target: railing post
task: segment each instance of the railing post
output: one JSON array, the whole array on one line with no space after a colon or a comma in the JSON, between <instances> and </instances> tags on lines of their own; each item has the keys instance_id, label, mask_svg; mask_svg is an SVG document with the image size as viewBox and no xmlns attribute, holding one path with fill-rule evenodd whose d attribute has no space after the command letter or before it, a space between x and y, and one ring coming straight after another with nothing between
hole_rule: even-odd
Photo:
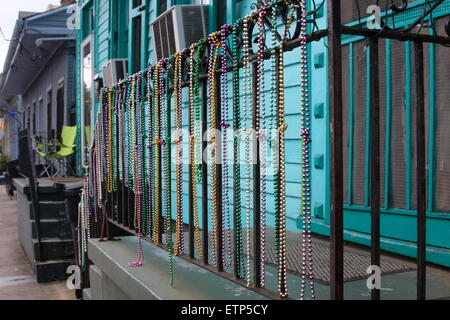
<instances>
[{"instance_id":1,"label":"railing post","mask_svg":"<svg viewBox=\"0 0 450 320\"><path fill-rule=\"evenodd\" d=\"M257 95L258 91L257 89L258 83L257 68L257 64L253 62L252 67L253 89L253 102L252 106L253 110L252 114L253 120L253 139L253 237L254 269L254 283L257 288L261 287L261 267L259 262L264 263L261 259L261 250L260 217L260 173L259 150L259 142L256 124L258 115L257 108Z\"/></svg>"},{"instance_id":2,"label":"railing post","mask_svg":"<svg viewBox=\"0 0 450 320\"><path fill-rule=\"evenodd\" d=\"M424 110L425 106L424 101L424 81L423 42L419 41L414 41L414 59L416 82L416 130L417 183L417 300L425 300L426 296L426 200L426 185L425 132Z\"/></svg>"},{"instance_id":3,"label":"railing post","mask_svg":"<svg viewBox=\"0 0 450 320\"><path fill-rule=\"evenodd\" d=\"M377 37L371 37L370 40L370 124L370 192L371 219L371 265L380 267L380 118L379 79L378 47L379 42ZM372 300L380 300L380 290L375 288L371 290L371 296Z\"/></svg>"},{"instance_id":4,"label":"railing post","mask_svg":"<svg viewBox=\"0 0 450 320\"><path fill-rule=\"evenodd\" d=\"M202 120L202 179L202 210L203 244L203 263L208 266L209 262L208 260L209 254L209 245L208 208L208 180L207 165L203 151L207 149L208 145L206 139L205 141L204 136L207 131L207 118L208 114L207 105L208 98L207 97L208 92L207 85L207 79L205 78L202 82L202 110L201 114Z\"/></svg>"},{"instance_id":5,"label":"railing post","mask_svg":"<svg viewBox=\"0 0 450 320\"><path fill-rule=\"evenodd\" d=\"M223 261L222 256L224 255L223 248L223 238L222 238L224 231L222 227L223 226L222 211L222 153L221 149L222 143L222 136L216 137L216 152L215 156L216 162L216 173L217 185L216 194L217 204L216 208L217 210L216 214L217 220L217 253L217 267L218 271L223 271ZM212 88L216 90L216 106L215 115L216 121L215 125L216 133L221 132L221 89L221 81L220 77L216 77L216 88Z\"/></svg>"},{"instance_id":6,"label":"railing post","mask_svg":"<svg viewBox=\"0 0 450 320\"><path fill-rule=\"evenodd\" d=\"M327 0L328 18L328 70L329 74L330 132L330 149L331 153L330 174L331 181L330 186L330 252L331 266L330 270L331 288L330 297L334 300L341 300L344 296L343 273L343 200L343 160L342 149L343 145L342 112L342 70L341 25L341 0Z\"/></svg>"}]
</instances>

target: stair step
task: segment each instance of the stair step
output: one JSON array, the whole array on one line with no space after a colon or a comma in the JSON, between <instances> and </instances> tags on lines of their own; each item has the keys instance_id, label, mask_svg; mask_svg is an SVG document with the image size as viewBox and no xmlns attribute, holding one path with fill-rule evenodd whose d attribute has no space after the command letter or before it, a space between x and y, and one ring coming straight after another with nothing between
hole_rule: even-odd
<instances>
[{"instance_id":1,"label":"stair step","mask_svg":"<svg viewBox=\"0 0 450 320\"><path fill-rule=\"evenodd\" d=\"M66 213L65 202L61 201L40 201L39 204L39 208L40 218L43 219L53 219L66 218ZM31 202L29 202L29 205L30 219L34 219L34 215Z\"/></svg>"},{"instance_id":2,"label":"stair step","mask_svg":"<svg viewBox=\"0 0 450 320\"><path fill-rule=\"evenodd\" d=\"M68 240L72 240L72 234L70 222L64 218L58 219L40 219L40 234L42 238L56 238ZM37 228L35 220L31 220L32 228L32 238L35 239L37 238Z\"/></svg>"},{"instance_id":3,"label":"stair step","mask_svg":"<svg viewBox=\"0 0 450 320\"><path fill-rule=\"evenodd\" d=\"M39 257L39 248L38 241L35 239L32 240L33 247L35 256L38 261L54 260L67 259L72 257L74 253L74 249L72 240L53 238L43 238L40 243L41 249L41 254Z\"/></svg>"},{"instance_id":4,"label":"stair step","mask_svg":"<svg viewBox=\"0 0 450 320\"><path fill-rule=\"evenodd\" d=\"M33 266L37 282L41 283L66 280L68 275L66 272L67 268L75 263L73 259L56 259L42 262L34 261Z\"/></svg>"}]
</instances>

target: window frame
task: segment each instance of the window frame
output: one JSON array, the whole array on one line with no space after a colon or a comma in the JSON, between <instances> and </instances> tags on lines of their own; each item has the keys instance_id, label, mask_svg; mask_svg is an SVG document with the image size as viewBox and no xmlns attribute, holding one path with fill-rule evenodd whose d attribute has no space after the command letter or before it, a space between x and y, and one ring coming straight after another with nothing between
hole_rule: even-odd
<instances>
[{"instance_id":1,"label":"window frame","mask_svg":"<svg viewBox=\"0 0 450 320\"><path fill-rule=\"evenodd\" d=\"M80 111L81 117L80 121L81 131L81 165L83 168L87 168L87 156L86 154L88 145L86 139L85 127L86 125L85 120L86 114L85 97L85 93L83 89L84 81L84 75L85 75L83 62L84 56L84 49L88 46L90 46L91 62L91 88L90 92L91 104L92 104L91 109L90 119L91 133L92 131L92 122L94 114L94 103L95 99L94 92L95 85L94 80L95 75L94 52L94 36L91 34L84 39L81 44L80 51L81 49L80 64L80 74L81 88L80 92L81 96L80 105ZM92 143L92 141L89 142Z\"/></svg>"}]
</instances>

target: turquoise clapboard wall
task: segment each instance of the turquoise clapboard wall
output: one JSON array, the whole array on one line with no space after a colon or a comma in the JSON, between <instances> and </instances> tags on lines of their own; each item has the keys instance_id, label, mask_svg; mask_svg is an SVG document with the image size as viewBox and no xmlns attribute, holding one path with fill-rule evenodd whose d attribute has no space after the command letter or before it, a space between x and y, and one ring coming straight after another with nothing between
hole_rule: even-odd
<instances>
[{"instance_id":1,"label":"turquoise clapboard wall","mask_svg":"<svg viewBox=\"0 0 450 320\"><path fill-rule=\"evenodd\" d=\"M327 76L327 56L326 39L309 44L310 54L309 67L310 71L312 126L312 156L314 160L312 168L312 196L313 230L319 234L329 235L329 211L329 126ZM287 226L289 230L296 231L299 217L300 172L299 105L299 51L295 50L285 54L286 118L288 125L286 144L287 150ZM387 208L382 209L381 226L382 239L381 244L383 249L414 257L415 227L416 223L415 212L408 209L395 209ZM93 3L95 22L95 63L97 72L101 73L102 67L107 60L114 57L113 52L123 50L113 46L111 29L114 10L117 10L112 0L91 0L80 3ZM428 259L433 262L450 266L450 236L447 231L450 226L450 214L434 212L430 202L428 217ZM362 206L351 205L349 200L345 208L345 239L366 245L370 244L370 211L367 196ZM227 11L227 22L231 23L236 19L244 16L251 11L250 6L255 1L249 0L234 1L226 0L236 9ZM152 39L150 32L144 32L143 60L154 66ZM183 188L184 218L187 223L188 216L188 168L185 164L183 168ZM147 0L145 9L148 25L159 15L156 0ZM271 176L268 180L268 224L274 226L273 208L273 189ZM183 89L183 129L187 131L188 112L187 89ZM325 4L317 17L317 24L320 30L327 27ZM412 21L420 12L414 9L422 0L410 5L411 9L404 20L405 24ZM434 18L450 13L450 1L444 1ZM172 165L172 215L175 216L175 169ZM266 99L268 104L270 77L270 64L266 61ZM361 39L357 37L344 37L343 44L351 48ZM432 194L433 186L432 164L429 173L428 191ZM244 200L244 171L241 171L241 195ZM368 182L367 169L364 177L365 193L368 194ZM349 60L354 59L353 50L349 50ZM431 131L433 128L433 113L430 114ZM355 86L351 84L349 95L356 90ZM355 128L351 123L348 129L354 134ZM184 148L184 157L188 156L187 144ZM434 65L433 55L430 55L430 66ZM433 89L433 77L430 77L430 89ZM82 41L82 30L78 35L78 40ZM349 104L350 111L354 103L351 98ZM77 91L79 95L80 83L77 80ZM78 58L77 78L79 79L79 60ZM349 157L349 167L352 167L352 157ZM228 190L232 201L232 187ZM368 157L366 157L365 167L368 168ZM175 4L173 0L168 2L168 6ZM198 202L201 203L200 186ZM367 154L368 150L367 145L363 150ZM353 178L349 172L349 182ZM384 175L389 178L388 170ZM231 90L231 78L228 86ZM354 115L351 111L349 120ZM147 65L143 61L142 68ZM429 51L433 52L432 44ZM433 106L432 98L429 105ZM349 188L347 194L352 194ZM188 141L185 135L184 142ZM187 0L182 3L191 2Z\"/></svg>"}]
</instances>

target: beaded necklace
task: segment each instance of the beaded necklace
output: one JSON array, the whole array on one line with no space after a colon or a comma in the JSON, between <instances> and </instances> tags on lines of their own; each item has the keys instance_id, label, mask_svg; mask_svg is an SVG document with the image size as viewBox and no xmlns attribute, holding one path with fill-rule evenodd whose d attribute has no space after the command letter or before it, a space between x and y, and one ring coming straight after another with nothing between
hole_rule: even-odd
<instances>
[{"instance_id":1,"label":"beaded necklace","mask_svg":"<svg viewBox=\"0 0 450 320\"><path fill-rule=\"evenodd\" d=\"M124 137L125 139L124 132L124 97L123 92L124 94L123 87L122 89L120 84L119 86L120 94L120 101L118 107L118 112L117 117L118 125L117 123L118 129L118 181L123 182L123 166L124 162L123 159Z\"/></svg>"},{"instance_id":2,"label":"beaded necklace","mask_svg":"<svg viewBox=\"0 0 450 320\"><path fill-rule=\"evenodd\" d=\"M129 168L130 154L129 147L130 143L129 138L129 128L130 118L129 113L131 97L131 82L127 80L126 85L126 102L124 106L124 125L123 123L124 129L124 165L123 172L124 176L123 181L125 187L129 188Z\"/></svg>"},{"instance_id":3,"label":"beaded necklace","mask_svg":"<svg viewBox=\"0 0 450 320\"><path fill-rule=\"evenodd\" d=\"M223 228L222 237L222 262L225 267L229 267L231 263L232 250L231 245L231 219L230 214L229 183L228 152L228 130L230 126L229 119L228 88L227 51L228 47L227 42L227 38L230 26L226 24L221 27L221 45L222 49L221 54L221 65L222 69L221 78L221 115L222 123L221 121L222 135L222 167L223 171L222 178L222 219L223 223L222 230ZM227 246L228 250L228 259L226 253L225 247Z\"/></svg>"},{"instance_id":4,"label":"beaded necklace","mask_svg":"<svg viewBox=\"0 0 450 320\"><path fill-rule=\"evenodd\" d=\"M160 128L160 133L161 137L160 142L162 150L162 163L163 169L162 173L164 196L164 222L165 240L168 247L169 263L169 284L173 286L173 254L177 255L180 251L180 243L173 244L172 237L172 219L171 186L170 154L170 140L169 133L170 106L169 89L168 66L165 73L161 67L162 77L160 74L160 93L161 97L160 112L161 119ZM163 59L160 64L164 66L167 59Z\"/></svg>"},{"instance_id":5,"label":"beaded necklace","mask_svg":"<svg viewBox=\"0 0 450 320\"><path fill-rule=\"evenodd\" d=\"M160 189L158 182L160 178L160 169L159 164L160 160L160 151L159 147L160 141L159 134L159 124L160 114L159 110L160 106L160 78L161 67L159 62L155 68L154 77L154 92L153 115L152 127L153 133L153 151L154 165L153 163L155 174L154 173L155 181L153 197L154 209L152 216L153 224L152 223L153 229L153 235L152 240L155 245L159 244L159 240L158 236L159 232L159 219L160 197L159 199Z\"/></svg>"},{"instance_id":6,"label":"beaded necklace","mask_svg":"<svg viewBox=\"0 0 450 320\"><path fill-rule=\"evenodd\" d=\"M257 67L257 77L258 81L256 99L256 129L260 143L260 152L261 174L260 182L261 184L260 212L261 218L261 233L260 254L261 286L264 287L265 283L265 260L266 238L266 197L267 193L266 180L267 169L266 158L266 127L265 92L264 58L264 17L267 13L266 9L264 6L260 11L258 17L258 44Z\"/></svg>"},{"instance_id":7,"label":"beaded necklace","mask_svg":"<svg viewBox=\"0 0 450 320\"><path fill-rule=\"evenodd\" d=\"M117 147L118 143L117 120L118 113L119 97L119 92L118 88L114 85L114 102L111 108L114 108L111 113L112 118L111 123L112 129L111 127L112 137L112 191L116 192L118 189L118 160Z\"/></svg>"},{"instance_id":8,"label":"beaded necklace","mask_svg":"<svg viewBox=\"0 0 450 320\"><path fill-rule=\"evenodd\" d=\"M91 237L90 230L90 221L89 221L91 213L91 204L89 200L89 180L88 176L85 176L83 182L83 189L81 195L81 200L79 206L79 220L81 225L79 233L80 233L81 244L80 257L82 269L84 271L86 270L88 262L87 255L87 243Z\"/></svg>"},{"instance_id":9,"label":"beaded necklace","mask_svg":"<svg viewBox=\"0 0 450 320\"><path fill-rule=\"evenodd\" d=\"M307 23L306 0L300 0L300 6L302 14L300 18L301 29L300 36L300 51L301 95L301 127L302 149L302 169L301 173L302 179L301 196L301 212L303 225L302 238L302 277L301 284L300 299L304 300L306 280L309 276L309 280L312 299L315 299L315 290L313 264L312 250L311 219L311 207L310 200L311 196L310 187L310 145L311 141L310 134L310 128L309 89L308 58L308 51L306 38L307 36L307 31L306 27ZM308 265L308 276L307 271L306 261Z\"/></svg>"},{"instance_id":10,"label":"beaded necklace","mask_svg":"<svg viewBox=\"0 0 450 320\"><path fill-rule=\"evenodd\" d=\"M245 136L245 197L246 219L246 238L245 242L246 246L246 276L247 286L250 286L251 282L250 262L251 260L251 239L250 241L251 229L250 219L251 211L251 181L250 148L250 136L252 131L250 128L251 126L249 122L250 117L249 113L251 106L251 75L249 57L250 50L249 45L249 41L251 37L249 30L249 22L251 15L244 18L243 29L243 37L244 41L243 54L244 86L243 112L244 118L243 120L244 128L243 132Z\"/></svg>"},{"instance_id":11,"label":"beaded necklace","mask_svg":"<svg viewBox=\"0 0 450 320\"><path fill-rule=\"evenodd\" d=\"M148 155L146 158L148 171L147 178L148 178L147 203L147 213L146 218L147 222L146 227L146 235L152 238L152 216L154 211L153 204L153 188L154 166L153 157L154 151L152 147L153 139L153 129L152 125L153 117L153 101L152 96L154 85L153 80L153 73L156 68L151 68L147 73L147 101L148 105L146 109L147 109L147 126L146 147ZM152 89L151 83L153 83L153 87Z\"/></svg>"},{"instance_id":12,"label":"beaded necklace","mask_svg":"<svg viewBox=\"0 0 450 320\"><path fill-rule=\"evenodd\" d=\"M194 221L195 243L200 260L203 258L203 248L200 236L199 215L197 192L198 177L200 177L200 183L201 181L201 175L197 175L201 172L198 167L199 162L201 165L201 160L198 156L197 149L200 149L200 157L201 157L201 149L199 148L201 143L201 132L197 132L197 129L200 129L200 113L199 92L199 70L201 55L204 49L203 42L199 41L191 46L190 51L190 67L189 90L190 125L190 151L192 190L192 201Z\"/></svg>"},{"instance_id":13,"label":"beaded necklace","mask_svg":"<svg viewBox=\"0 0 450 320\"><path fill-rule=\"evenodd\" d=\"M182 64L182 53L178 51L175 55L174 76L175 125L176 131L174 140L175 146L175 153L176 157L175 161L176 183L176 242L174 254L177 255L182 255L184 251L184 241L182 195L183 189L182 172L183 174L182 165L182 134L182 74L181 70Z\"/></svg>"},{"instance_id":14,"label":"beaded necklace","mask_svg":"<svg viewBox=\"0 0 450 320\"><path fill-rule=\"evenodd\" d=\"M139 97L140 101L139 105L140 109L140 115L139 119L140 133L138 137L140 144L139 146L141 158L141 170L142 178L141 185L142 197L141 232L142 237L148 236L148 229L147 231L148 223L149 204L148 183L149 179L148 172L148 166L149 152L147 140L148 131L146 125L148 109L148 97L147 99L148 91L148 82L147 84L149 70L142 70L141 76Z\"/></svg>"},{"instance_id":15,"label":"beaded necklace","mask_svg":"<svg viewBox=\"0 0 450 320\"><path fill-rule=\"evenodd\" d=\"M132 142L133 158L134 162L133 166L135 174L134 180L134 189L135 197L134 195L135 204L134 227L137 233L138 239L138 257L137 261L128 264L133 267L142 266L144 258L142 248L142 203L143 193L142 178L143 174L142 169L142 136L141 125L142 121L141 108L141 88L142 72L140 72L135 76L133 76L132 81L133 91L132 100L131 104L132 108L131 112L135 121L133 122L132 137Z\"/></svg>"},{"instance_id":16,"label":"beaded necklace","mask_svg":"<svg viewBox=\"0 0 450 320\"><path fill-rule=\"evenodd\" d=\"M112 129L113 126L112 121L112 111L113 97L114 93L111 87L108 91L108 99L106 107L106 116L105 120L106 126L106 159L107 181L106 185L108 194L113 191L113 180L112 176L113 174L113 170L112 166L113 166L112 160L113 154L112 138L113 134Z\"/></svg>"},{"instance_id":17,"label":"beaded necklace","mask_svg":"<svg viewBox=\"0 0 450 320\"><path fill-rule=\"evenodd\" d=\"M233 65L233 113L235 134L234 139L234 167L235 179L236 199L234 199L235 205L235 211L234 213L236 218L235 233L235 239L237 251L236 254L236 260L237 274L239 278L243 278L245 274L245 266L243 258L244 253L243 248L242 220L241 213L241 194L240 190L241 186L240 177L241 177L240 152L240 142L238 134L236 134L241 127L241 123L240 102L239 97L240 93L239 88L239 67L238 63L239 57L238 48L239 44L238 43L239 39L238 34L241 21L237 21L233 26L233 45L232 49Z\"/></svg>"},{"instance_id":18,"label":"beaded necklace","mask_svg":"<svg viewBox=\"0 0 450 320\"><path fill-rule=\"evenodd\" d=\"M285 298L288 296L287 283L286 249L286 183L285 160L285 132L288 126L285 122L285 109L284 86L284 44L289 28L293 21L293 15L295 11L295 7L292 7L288 18L283 36L278 50L279 58L279 81L278 90L279 94L278 99L278 114L279 148L279 162L278 169L279 181L278 226L279 247L278 248L278 288L280 297Z\"/></svg>"},{"instance_id":19,"label":"beaded necklace","mask_svg":"<svg viewBox=\"0 0 450 320\"><path fill-rule=\"evenodd\" d=\"M217 33L213 33L209 38L210 46L210 52L209 67L208 71L209 75L208 89L209 93L209 102L210 138L209 144L210 156L212 204L212 245L213 251L212 249L213 264L217 266L216 256L217 246L218 225L217 218L218 211L217 209L218 205L217 200L217 185L216 160L216 146L217 142L216 131L217 124L216 113L216 80L215 67L217 63L221 43L217 37Z\"/></svg>"}]
</instances>

